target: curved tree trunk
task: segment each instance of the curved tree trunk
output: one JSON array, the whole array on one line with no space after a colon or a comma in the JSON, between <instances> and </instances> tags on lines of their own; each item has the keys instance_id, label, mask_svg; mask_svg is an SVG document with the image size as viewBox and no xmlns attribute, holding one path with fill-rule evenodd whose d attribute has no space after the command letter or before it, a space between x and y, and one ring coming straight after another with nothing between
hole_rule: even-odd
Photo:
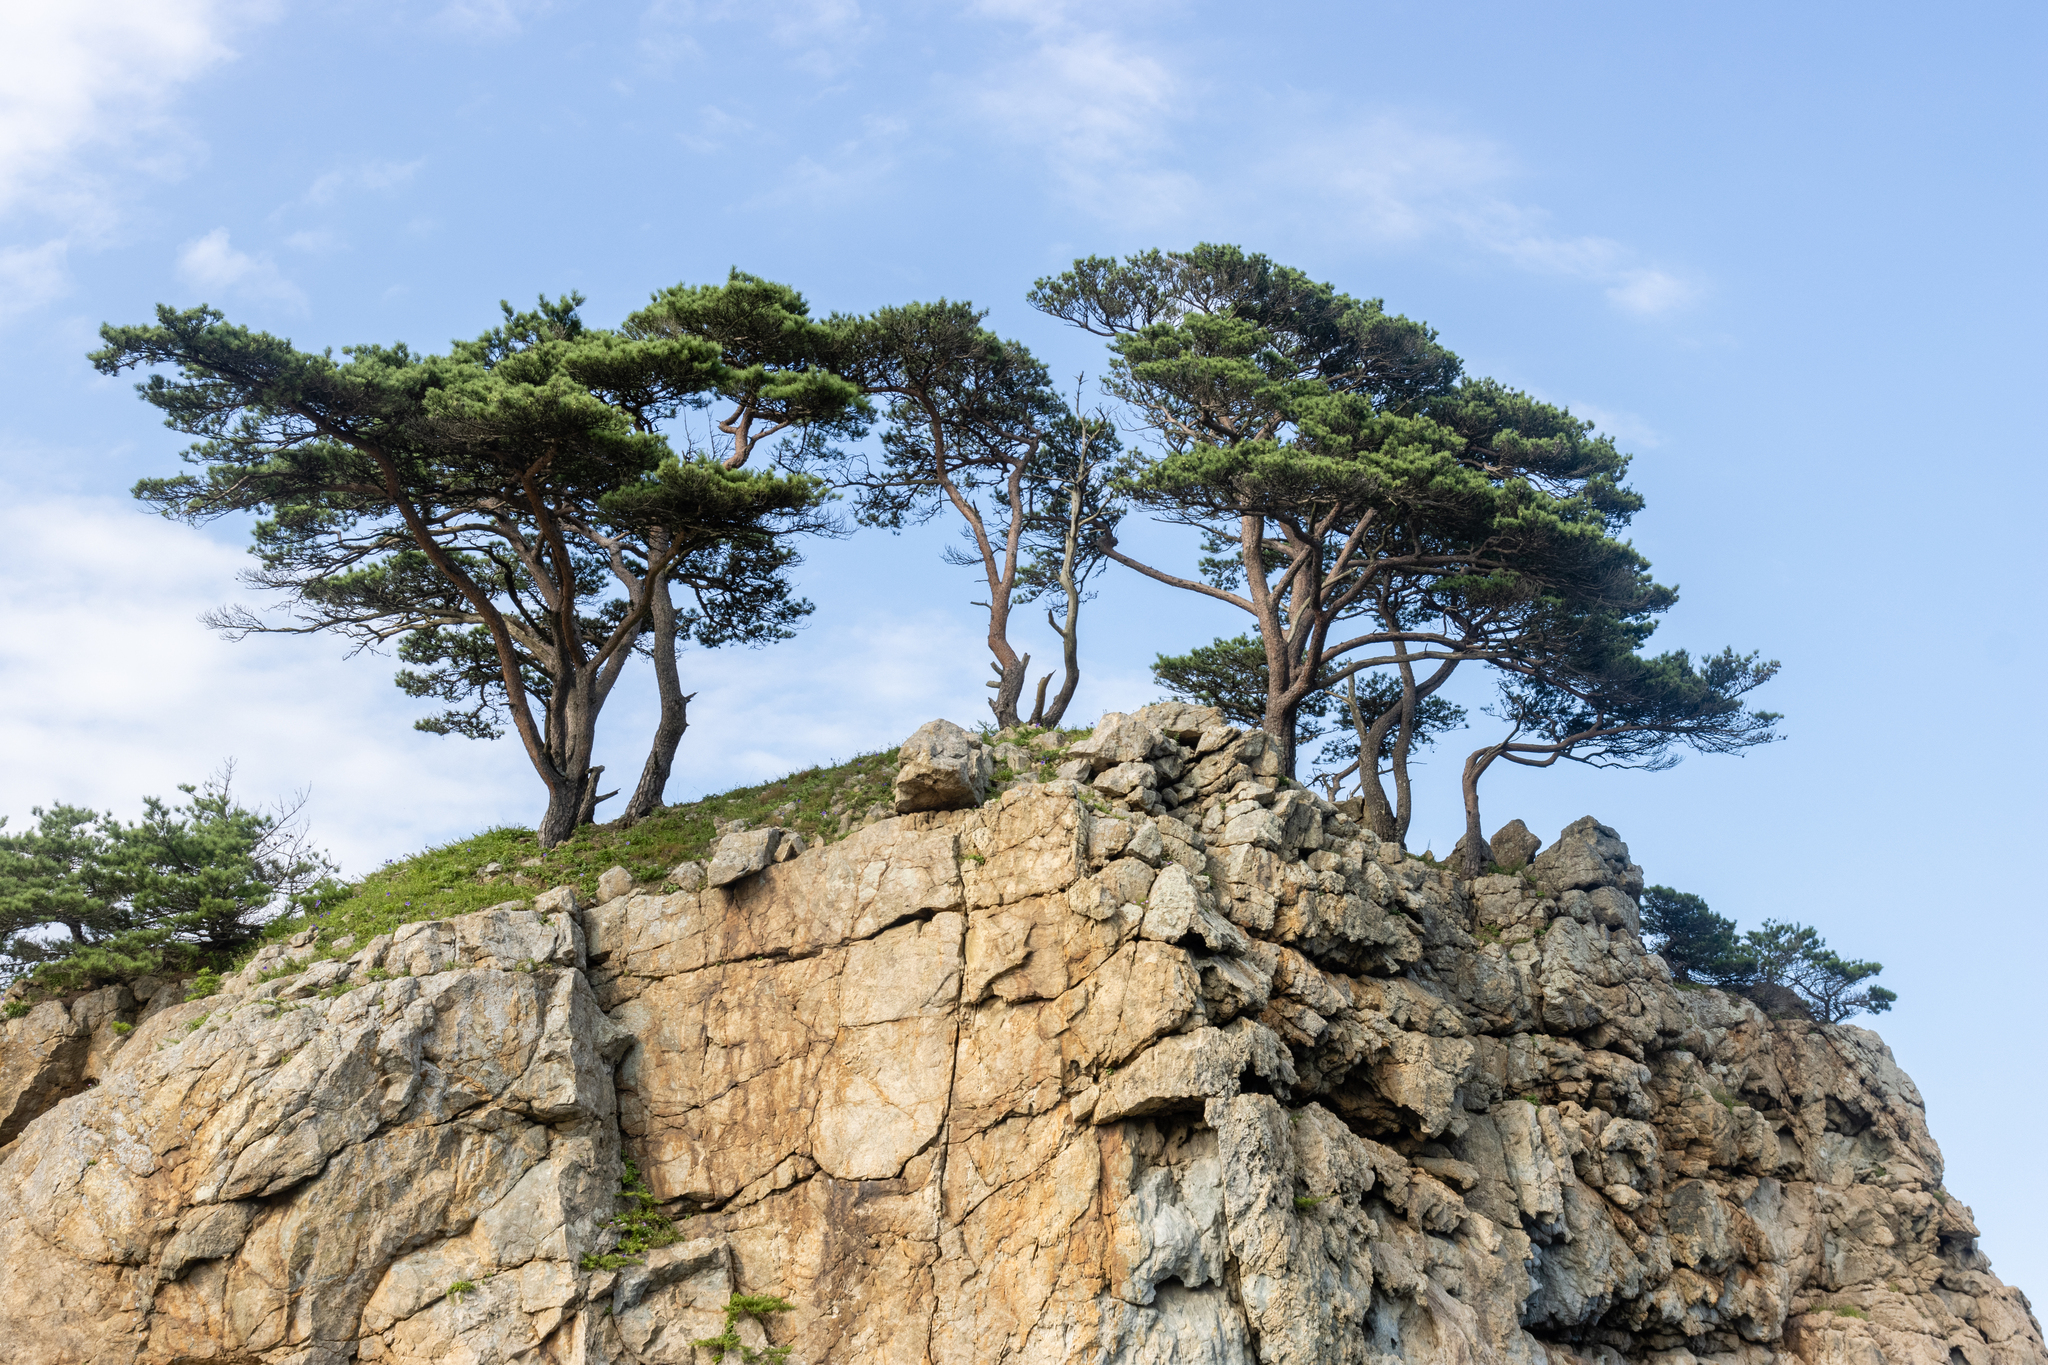
<instances>
[{"instance_id":1,"label":"curved tree trunk","mask_svg":"<svg viewBox=\"0 0 2048 1365\"><path fill-rule=\"evenodd\" d=\"M1383 712L1367 725L1358 706L1353 679L1347 678L1347 705L1359 746L1358 767L1361 799L1365 821L1379 839L1399 842L1403 831L1397 824L1395 809L1387 797L1379 777L1378 757L1386 735L1399 718L1398 710Z\"/></svg>"},{"instance_id":2,"label":"curved tree trunk","mask_svg":"<svg viewBox=\"0 0 2048 1365\"><path fill-rule=\"evenodd\" d=\"M653 664L660 706L657 729L641 775L622 817L629 823L646 818L662 806L675 755L681 739L688 727L687 708L694 695L681 693L676 657L676 613L666 581L659 585L650 599Z\"/></svg>"},{"instance_id":3,"label":"curved tree trunk","mask_svg":"<svg viewBox=\"0 0 2048 1365\"><path fill-rule=\"evenodd\" d=\"M1499 755L1503 746L1495 745L1472 753L1466 758L1462 780L1466 825L1461 873L1467 879L1477 878L1485 871L1488 849L1483 834L1477 786L1484 772Z\"/></svg>"},{"instance_id":4,"label":"curved tree trunk","mask_svg":"<svg viewBox=\"0 0 2048 1365\"><path fill-rule=\"evenodd\" d=\"M1408 660L1405 641L1396 640L1393 645L1394 653L1400 661L1398 668L1401 681L1401 698L1397 708L1398 726L1391 756L1391 765L1396 791L1394 834L1396 844L1403 848L1412 817L1412 793L1408 764L1416 721L1417 690L1413 667Z\"/></svg>"},{"instance_id":5,"label":"curved tree trunk","mask_svg":"<svg viewBox=\"0 0 2048 1365\"><path fill-rule=\"evenodd\" d=\"M549 803L537 830L541 847L549 849L570 839L580 825L590 822L601 796L596 795L597 776L601 769L592 767L595 725L600 704L597 669L587 663L576 668L572 677L556 681L547 714L546 749L552 772L548 774Z\"/></svg>"},{"instance_id":6,"label":"curved tree trunk","mask_svg":"<svg viewBox=\"0 0 2048 1365\"><path fill-rule=\"evenodd\" d=\"M1063 679L1061 688L1048 711L1044 702L1044 694L1051 677L1049 672L1040 682L1037 705L1031 724L1051 728L1058 726L1077 689L1080 675L1078 660L1078 607L1070 580L1067 589L1069 606L1064 627L1055 621L1051 613L1047 613L1048 622L1061 635L1063 644Z\"/></svg>"}]
</instances>

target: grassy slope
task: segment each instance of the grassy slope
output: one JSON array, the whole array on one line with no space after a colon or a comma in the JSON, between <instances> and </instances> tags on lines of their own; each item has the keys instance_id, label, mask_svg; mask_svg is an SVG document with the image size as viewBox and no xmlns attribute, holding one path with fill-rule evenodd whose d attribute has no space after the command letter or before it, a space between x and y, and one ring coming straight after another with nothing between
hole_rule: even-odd
<instances>
[{"instance_id":1,"label":"grassy slope","mask_svg":"<svg viewBox=\"0 0 2048 1365\"><path fill-rule=\"evenodd\" d=\"M773 781L666 808L627 829L605 824L583 828L571 841L543 853L530 829L498 828L388 864L345 890L345 900L324 902L309 914L279 918L265 927L264 942L287 938L308 927L318 927L322 943L351 934L357 946L406 922L459 915L565 884L576 887L580 901L595 898L597 876L614 866L624 866L638 882L659 886L680 862L707 859L718 836L713 821L744 820L753 827L775 822L800 833L808 843L831 842L858 828L869 812L892 813L897 751L891 748L832 767L810 768ZM1047 777L1060 752L1049 751L1038 775ZM485 879L480 870L495 861L504 872ZM1069 744L1087 731L1071 731L1061 737ZM998 782L1014 776L999 766Z\"/></svg>"},{"instance_id":2,"label":"grassy slope","mask_svg":"<svg viewBox=\"0 0 2048 1365\"><path fill-rule=\"evenodd\" d=\"M312 913L278 919L266 926L265 941L288 937L308 927L319 927L322 939L353 934L358 945L403 923L462 914L564 884L576 887L580 900L594 899L598 875L614 866L624 866L637 881L659 885L678 863L707 858L718 836L713 821L746 820L752 827L777 821L813 842L838 837L842 814L856 828L870 808L890 802L896 752L865 755L837 767L809 769L766 783L668 807L629 828L605 825L583 827L571 841L543 852L532 830L504 826L390 863L346 889L346 899L322 903ZM505 871L486 878L481 869L495 861Z\"/></svg>"}]
</instances>

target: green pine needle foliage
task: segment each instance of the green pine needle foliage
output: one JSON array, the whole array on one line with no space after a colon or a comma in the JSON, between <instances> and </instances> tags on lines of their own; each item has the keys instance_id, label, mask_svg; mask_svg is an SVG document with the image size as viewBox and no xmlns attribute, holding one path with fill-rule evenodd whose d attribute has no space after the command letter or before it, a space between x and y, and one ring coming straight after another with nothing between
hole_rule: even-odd
<instances>
[{"instance_id":1,"label":"green pine needle foliage","mask_svg":"<svg viewBox=\"0 0 2048 1365\"><path fill-rule=\"evenodd\" d=\"M618 1240L612 1252L586 1253L580 1260L581 1268L587 1270L615 1270L626 1264L639 1262L648 1250L682 1241L682 1233L659 1206L636 1163L629 1157L623 1163L620 1198L629 1206L615 1215L606 1225L619 1233Z\"/></svg>"},{"instance_id":2,"label":"green pine needle foliage","mask_svg":"<svg viewBox=\"0 0 2048 1365\"><path fill-rule=\"evenodd\" d=\"M722 1361L728 1353L736 1354L744 1362L767 1361L780 1365L791 1353L791 1347L771 1347L756 1351L743 1344L736 1333L741 1319L750 1317L765 1324L768 1315L792 1310L795 1306L779 1296L765 1295L745 1295L734 1293L725 1306L726 1324L722 1333L714 1337L694 1340L693 1344L710 1352L714 1361Z\"/></svg>"}]
</instances>

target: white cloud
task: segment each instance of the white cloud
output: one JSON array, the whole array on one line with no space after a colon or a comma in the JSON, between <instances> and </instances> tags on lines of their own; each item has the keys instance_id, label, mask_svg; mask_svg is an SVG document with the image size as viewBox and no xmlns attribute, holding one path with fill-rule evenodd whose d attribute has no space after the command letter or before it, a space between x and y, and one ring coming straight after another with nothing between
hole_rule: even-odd
<instances>
[{"instance_id":1,"label":"white cloud","mask_svg":"<svg viewBox=\"0 0 2048 1365\"><path fill-rule=\"evenodd\" d=\"M227 40L233 29L255 16L253 6L212 0L163 0L143 6L128 0L70 0L63 4L15 4L4 7L0 21L0 213L28 209L46 212L75 227L100 228L111 211L112 191L102 156L112 152L115 171L146 167L172 172L183 157L182 138L165 114L169 99L183 86L234 56Z\"/></svg>"},{"instance_id":2,"label":"white cloud","mask_svg":"<svg viewBox=\"0 0 2048 1365\"><path fill-rule=\"evenodd\" d=\"M327 205L349 191L381 192L407 183L425 163L424 157L407 162L371 160L330 171L317 178L303 196L304 202L316 205Z\"/></svg>"},{"instance_id":3,"label":"white cloud","mask_svg":"<svg viewBox=\"0 0 2048 1365\"><path fill-rule=\"evenodd\" d=\"M1026 23L1034 40L987 71L958 84L970 105L1006 139L1037 147L1070 198L1103 216L1139 224L1181 218L1199 193L1199 178L1162 163L1171 158L1175 131L1189 117L1194 103L1181 79L1164 62L1107 28L1075 24L1062 5L1028 6L1004 0L977 7L990 17Z\"/></svg>"},{"instance_id":4,"label":"white cloud","mask_svg":"<svg viewBox=\"0 0 2048 1365\"><path fill-rule=\"evenodd\" d=\"M545 14L553 7L549 0L451 0L434 17L443 27L472 36L491 38L512 38L523 32L528 22Z\"/></svg>"},{"instance_id":5,"label":"white cloud","mask_svg":"<svg viewBox=\"0 0 2048 1365\"><path fill-rule=\"evenodd\" d=\"M306 300L302 290L285 277L268 257L251 256L231 246L229 231L223 226L186 245L179 254L176 270L181 281L193 288L304 307Z\"/></svg>"},{"instance_id":6,"label":"white cloud","mask_svg":"<svg viewBox=\"0 0 2048 1365\"><path fill-rule=\"evenodd\" d=\"M67 264L68 244L61 237L32 248L0 248L0 314L24 312L60 296L69 290L70 280Z\"/></svg>"},{"instance_id":7,"label":"white cloud","mask_svg":"<svg viewBox=\"0 0 2048 1365\"><path fill-rule=\"evenodd\" d=\"M1647 315L1653 315L1682 307L1698 298L1703 291L1698 285L1658 269L1638 268L1624 271L1619 280L1605 291L1608 298L1626 311Z\"/></svg>"},{"instance_id":8,"label":"white cloud","mask_svg":"<svg viewBox=\"0 0 2048 1365\"><path fill-rule=\"evenodd\" d=\"M1700 296L1698 285L1609 237L1557 234L1542 208L1516 202L1508 192L1517 172L1514 156L1491 139L1386 113L1346 113L1327 99L1282 99L1260 107L1254 89L1221 112L1206 98L1215 73L1187 69L1168 42L1130 40L1102 16L1128 21L1128 13L1024 0L981 0L976 12L1021 33L988 68L956 83L961 99L1008 140L1036 149L1068 201L1128 230L1197 223L1204 233L1321 229L1354 240L1419 249L1447 244L1506 261L1527 272L1578 279L1599 287L1615 308L1644 317L1674 311Z\"/></svg>"}]
</instances>

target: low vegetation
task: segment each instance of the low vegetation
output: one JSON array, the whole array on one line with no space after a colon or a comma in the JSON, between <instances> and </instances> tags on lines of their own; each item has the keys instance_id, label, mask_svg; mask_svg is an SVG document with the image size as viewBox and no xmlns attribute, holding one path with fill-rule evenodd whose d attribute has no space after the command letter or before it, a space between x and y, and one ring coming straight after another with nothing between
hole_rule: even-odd
<instances>
[{"instance_id":1,"label":"low vegetation","mask_svg":"<svg viewBox=\"0 0 2048 1365\"><path fill-rule=\"evenodd\" d=\"M265 937L275 939L315 927L324 942L349 936L358 944L407 922L460 915L561 885L571 885L585 902L595 898L598 877L613 866L624 866L637 882L660 887L679 864L708 859L724 825L743 820L750 828L776 822L814 843L842 839L872 814L891 812L897 752L892 749L661 809L636 824L586 825L557 847L542 849L533 830L501 827L394 862L272 923Z\"/></svg>"},{"instance_id":2,"label":"low vegetation","mask_svg":"<svg viewBox=\"0 0 2048 1365\"><path fill-rule=\"evenodd\" d=\"M757 1351L745 1345L738 1336L737 1329L741 1320L750 1318L765 1325L769 1315L793 1310L794 1305L777 1295L747 1295L733 1293L724 1307L726 1319L724 1330L718 1336L695 1340L692 1344L709 1352L714 1361L723 1361L728 1354L735 1354L744 1362L765 1361L780 1365L791 1353L791 1347L769 1347Z\"/></svg>"}]
</instances>

